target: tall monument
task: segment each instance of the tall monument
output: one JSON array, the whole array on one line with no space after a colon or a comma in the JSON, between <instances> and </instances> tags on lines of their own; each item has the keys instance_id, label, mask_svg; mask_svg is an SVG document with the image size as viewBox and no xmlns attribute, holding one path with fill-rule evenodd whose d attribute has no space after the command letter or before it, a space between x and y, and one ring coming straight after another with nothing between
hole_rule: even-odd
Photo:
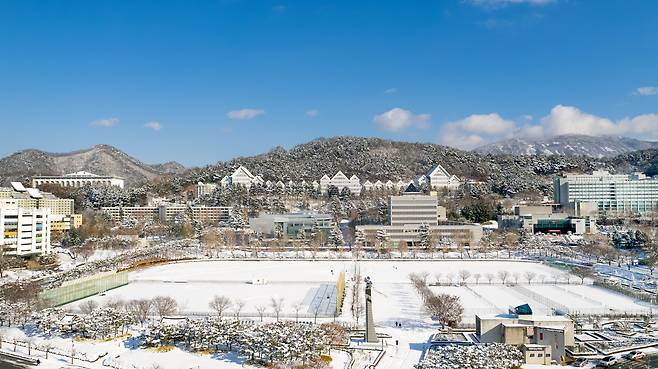
<instances>
[{"instance_id":1,"label":"tall monument","mask_svg":"<svg viewBox=\"0 0 658 369\"><path fill-rule=\"evenodd\" d=\"M378 341L377 336L375 330L372 308L372 282L368 276L365 280L366 285L365 289L366 311L366 323L365 338L366 342L371 343L377 343Z\"/></svg>"}]
</instances>

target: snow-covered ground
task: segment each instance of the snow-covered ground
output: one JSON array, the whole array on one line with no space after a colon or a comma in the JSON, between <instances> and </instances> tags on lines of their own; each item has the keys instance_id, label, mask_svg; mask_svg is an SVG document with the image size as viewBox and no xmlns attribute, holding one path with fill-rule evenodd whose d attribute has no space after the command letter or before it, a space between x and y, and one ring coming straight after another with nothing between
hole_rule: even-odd
<instances>
[{"instance_id":1,"label":"snow-covered ground","mask_svg":"<svg viewBox=\"0 0 658 369\"><path fill-rule=\"evenodd\" d=\"M651 309L646 305L619 294L586 284L575 284L576 279L572 278L572 284L551 284L556 278L561 281L563 272L545 265L531 262L479 260L402 261L398 260L332 261L239 261L218 260L212 261L187 262L157 266L132 272L129 285L107 292L105 296L91 297L102 302L112 298L130 299L166 295L174 297L182 307L183 312L211 312L207 302L215 295L223 295L246 302L243 312L253 312L256 305L268 305L271 298L284 297L284 314L290 314L294 304L305 299L307 295L322 284L335 283L340 272L346 272L349 287L356 270L360 270L362 277L368 276L374 281L373 310L378 332L390 335L385 341L386 354L378 367L386 369L409 368L416 364L427 347L429 337L438 328L423 311L419 297L409 281L409 273L429 273L428 281L434 283L438 274L443 284L448 282L448 275L453 274L453 283L457 283L459 271L468 270L471 274L465 286L431 286L433 290L460 296L465 308L464 323L474 324L474 315L502 312L513 306L528 303L537 313L548 313L557 305L565 305L575 310L588 311L611 309L633 312ZM136 360L146 362L154 355L154 360L170 360L156 354L140 350L120 353L124 360ZM510 272L508 283L514 279L511 275L520 275L519 286L504 286L496 275L501 271ZM342 315L336 320L353 323L347 296ZM526 271L535 273L536 279L529 285L523 276ZM491 285L484 275L495 274ZM256 279L265 279L265 284L251 284ZM541 274L545 276L546 284L539 284ZM476 284L475 273L482 276ZM402 323L402 327L396 327L396 322Z\"/></svg>"}]
</instances>

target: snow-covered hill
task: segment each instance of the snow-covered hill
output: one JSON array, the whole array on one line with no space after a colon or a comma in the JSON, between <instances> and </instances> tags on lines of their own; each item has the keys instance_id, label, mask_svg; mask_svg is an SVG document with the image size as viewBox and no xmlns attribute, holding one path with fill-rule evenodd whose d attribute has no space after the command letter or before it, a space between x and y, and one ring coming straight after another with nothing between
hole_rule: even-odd
<instances>
[{"instance_id":1,"label":"snow-covered hill","mask_svg":"<svg viewBox=\"0 0 658 369\"><path fill-rule=\"evenodd\" d=\"M475 152L486 154L534 155L553 155L586 156L599 158L606 157L613 157L625 153L634 151L654 148L658 148L658 142L644 141L626 137L614 136L594 136L570 134L540 139L516 138L492 143L474 149Z\"/></svg>"}]
</instances>

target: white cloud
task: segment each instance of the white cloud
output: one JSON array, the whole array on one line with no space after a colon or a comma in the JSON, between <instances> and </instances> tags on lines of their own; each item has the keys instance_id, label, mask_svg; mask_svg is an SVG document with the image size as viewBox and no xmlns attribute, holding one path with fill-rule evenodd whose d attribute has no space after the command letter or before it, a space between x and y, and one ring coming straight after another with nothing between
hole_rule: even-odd
<instances>
[{"instance_id":1,"label":"white cloud","mask_svg":"<svg viewBox=\"0 0 658 369\"><path fill-rule=\"evenodd\" d=\"M305 114L309 117L315 117L319 115L319 110L315 109L307 110Z\"/></svg>"},{"instance_id":2,"label":"white cloud","mask_svg":"<svg viewBox=\"0 0 658 369\"><path fill-rule=\"evenodd\" d=\"M152 122L148 122L143 126L146 128L151 129L155 131L159 131L162 127L160 123L156 121L150 121Z\"/></svg>"},{"instance_id":3,"label":"white cloud","mask_svg":"<svg viewBox=\"0 0 658 369\"><path fill-rule=\"evenodd\" d=\"M645 96L654 95L658 94L658 87L652 86L643 86L645 87L641 87L637 88L634 94L639 95Z\"/></svg>"},{"instance_id":4,"label":"white cloud","mask_svg":"<svg viewBox=\"0 0 658 369\"><path fill-rule=\"evenodd\" d=\"M624 118L616 121L584 112L573 106L558 105L551 109L550 113L536 121L532 121L532 117L526 116L521 117L519 122L502 118L499 114L495 113L480 115L472 115L458 121L446 123L441 127L439 141L444 144L464 149L471 149L489 143L514 137L541 138L567 134L581 134L594 136L615 135L634 137L647 140L658 140L658 114L647 114Z\"/></svg>"},{"instance_id":5,"label":"white cloud","mask_svg":"<svg viewBox=\"0 0 658 369\"><path fill-rule=\"evenodd\" d=\"M464 2L472 5L484 7L499 7L511 5L524 4L535 6L540 6L547 5L558 1L556 0L464 0Z\"/></svg>"},{"instance_id":6,"label":"white cloud","mask_svg":"<svg viewBox=\"0 0 658 369\"><path fill-rule=\"evenodd\" d=\"M397 107L374 117L373 121L379 129L391 132L398 132L414 126L418 128L425 128L429 127L429 122L432 117L428 114L414 114L410 111Z\"/></svg>"},{"instance_id":7,"label":"white cloud","mask_svg":"<svg viewBox=\"0 0 658 369\"><path fill-rule=\"evenodd\" d=\"M258 109L248 108L243 109L231 111L227 113L227 118L235 120L243 120L252 119L256 117L265 113L264 110Z\"/></svg>"},{"instance_id":8,"label":"white cloud","mask_svg":"<svg viewBox=\"0 0 658 369\"><path fill-rule=\"evenodd\" d=\"M458 121L450 122L444 124L441 129L441 137L440 141L444 144L466 149L471 149L490 141L506 138L516 130L516 122L502 118L498 113L491 113L489 114L475 114Z\"/></svg>"},{"instance_id":9,"label":"white cloud","mask_svg":"<svg viewBox=\"0 0 658 369\"><path fill-rule=\"evenodd\" d=\"M91 123L92 126L99 127L109 128L114 126L119 123L119 119L117 118L108 118L106 119L102 119L96 120Z\"/></svg>"},{"instance_id":10,"label":"white cloud","mask_svg":"<svg viewBox=\"0 0 658 369\"><path fill-rule=\"evenodd\" d=\"M393 87L394 88L389 88L385 90L384 91L385 94L393 94L397 92L398 91L397 88Z\"/></svg>"}]
</instances>

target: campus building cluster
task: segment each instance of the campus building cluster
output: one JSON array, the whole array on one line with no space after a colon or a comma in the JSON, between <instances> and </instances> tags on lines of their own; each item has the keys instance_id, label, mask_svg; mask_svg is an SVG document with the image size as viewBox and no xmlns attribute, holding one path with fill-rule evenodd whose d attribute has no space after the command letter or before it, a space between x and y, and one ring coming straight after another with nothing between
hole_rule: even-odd
<instances>
[{"instance_id":1,"label":"campus building cluster","mask_svg":"<svg viewBox=\"0 0 658 369\"><path fill-rule=\"evenodd\" d=\"M35 188L27 188L18 182L12 182L10 187L0 188L0 244L3 248L3 252L8 255L19 256L28 256L38 254L46 254L50 252L50 246L51 233L63 232L69 230L73 227L79 227L82 223L82 215L74 213L74 199L59 199L51 193L43 192Z\"/></svg>"},{"instance_id":2,"label":"campus building cluster","mask_svg":"<svg viewBox=\"0 0 658 369\"><path fill-rule=\"evenodd\" d=\"M281 180L275 181L268 180L264 181L261 176L252 174L248 169L243 166L238 167L232 174L224 177L217 183L210 183L198 182L196 193L198 198L210 194L219 186L227 187L236 186L242 186L248 189L258 185L268 188L278 188L282 190L298 188L308 188L325 195L329 193L330 189L334 188L340 193L347 190L354 196L360 196L364 191L385 190L403 190L411 183L418 187L425 186L433 190L440 190L444 189L453 190L458 188L462 182L454 175L449 174L441 165L435 165L428 173L420 175L412 180L380 180L360 179L356 174L349 177L340 170L332 176L325 174L320 179L309 182L304 180L297 182L290 180L285 182Z\"/></svg>"}]
</instances>

